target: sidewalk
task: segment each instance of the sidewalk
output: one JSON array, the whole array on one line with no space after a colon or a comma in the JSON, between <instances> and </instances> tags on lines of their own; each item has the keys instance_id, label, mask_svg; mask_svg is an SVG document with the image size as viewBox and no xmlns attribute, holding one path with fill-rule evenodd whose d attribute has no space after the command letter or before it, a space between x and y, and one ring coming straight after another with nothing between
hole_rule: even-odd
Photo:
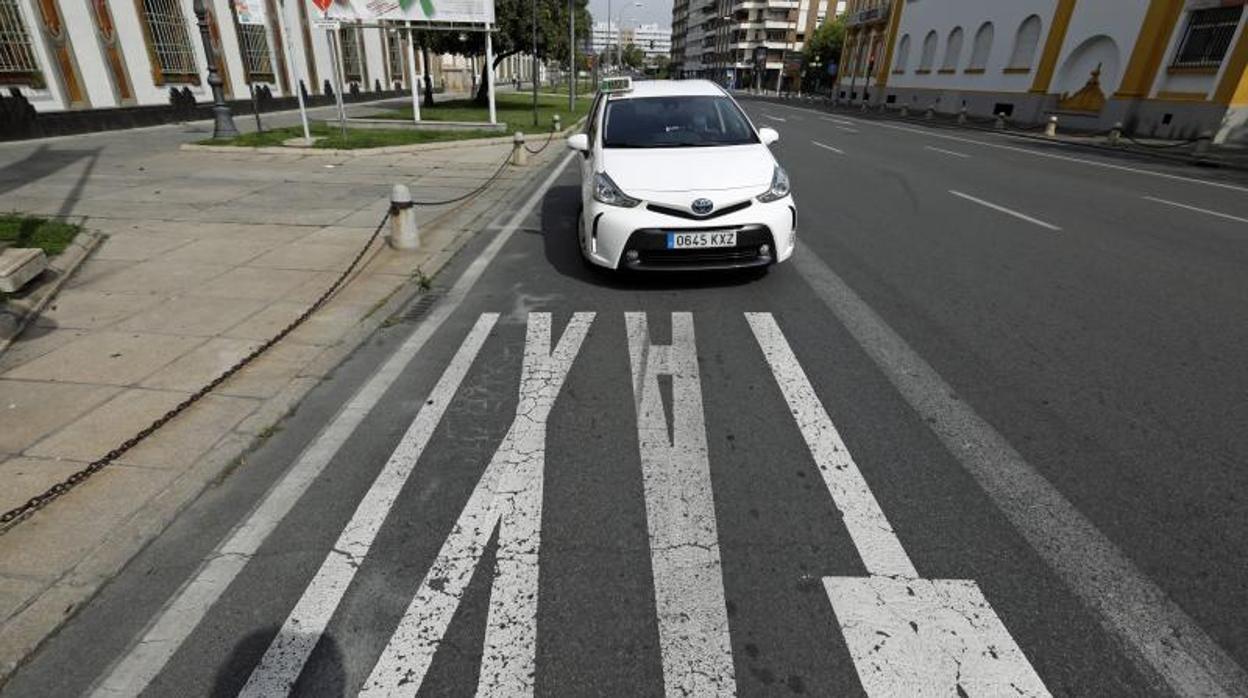
<instances>
[{"instance_id":1,"label":"sidewalk","mask_svg":"<svg viewBox=\"0 0 1248 698\"><path fill-rule=\"evenodd\" d=\"M206 125L194 124L0 145L0 209L81 219L87 228L109 236L34 323L0 357L0 511L9 510L112 450L288 324L331 284L361 248L385 214L392 185L406 183L418 200L445 199L474 189L494 173L511 146L483 145L399 155L272 155L181 152L179 145L205 138ZM488 214L563 150L552 146L521 169L509 167L488 191L460 205L418 208L423 247L403 254L376 242L351 282L293 334L123 457L0 538L0 686L13 668L208 484L224 472L416 287L419 276L435 274ZM266 126L295 121L298 115L266 115Z\"/></svg>"}]
</instances>

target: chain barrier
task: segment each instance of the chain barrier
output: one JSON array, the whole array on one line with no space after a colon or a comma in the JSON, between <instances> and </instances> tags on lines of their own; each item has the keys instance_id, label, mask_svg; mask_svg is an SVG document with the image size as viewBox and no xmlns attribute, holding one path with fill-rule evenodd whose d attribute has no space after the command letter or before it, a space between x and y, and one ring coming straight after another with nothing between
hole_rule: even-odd
<instances>
[{"instance_id":1,"label":"chain barrier","mask_svg":"<svg viewBox=\"0 0 1248 698\"><path fill-rule=\"evenodd\" d=\"M527 153L534 154L540 154L553 140L556 132L552 129L549 133L546 141L539 147L535 149L530 149L526 143L523 146Z\"/></svg>"},{"instance_id":2,"label":"chain barrier","mask_svg":"<svg viewBox=\"0 0 1248 698\"><path fill-rule=\"evenodd\" d=\"M189 396L137 433L103 456L17 507L0 514L0 535L6 534L18 524L83 482L121 457L263 354L300 326L327 302L348 281L377 239L395 211L392 205L352 261L326 290L302 313L278 333L243 357L211 381ZM441 201L415 201L408 205L421 206L437 206L460 202L481 193L500 176L509 163L509 155L483 184L465 194Z\"/></svg>"},{"instance_id":3,"label":"chain barrier","mask_svg":"<svg viewBox=\"0 0 1248 698\"><path fill-rule=\"evenodd\" d=\"M1151 144L1140 141L1133 137L1124 134L1123 138L1130 141L1134 144L1140 147L1159 150L1190 146L1200 141L1200 138L1192 139L1187 139L1173 143L1163 144Z\"/></svg>"}]
</instances>

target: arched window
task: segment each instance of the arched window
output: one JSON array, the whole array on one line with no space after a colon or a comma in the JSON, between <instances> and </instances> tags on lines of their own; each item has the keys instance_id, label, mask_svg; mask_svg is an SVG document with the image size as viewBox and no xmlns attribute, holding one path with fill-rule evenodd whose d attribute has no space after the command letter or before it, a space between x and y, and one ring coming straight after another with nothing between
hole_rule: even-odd
<instances>
[{"instance_id":1,"label":"arched window","mask_svg":"<svg viewBox=\"0 0 1248 698\"><path fill-rule=\"evenodd\" d=\"M968 69L974 71L983 71L987 65L991 51L994 35L994 28L992 22L984 22L976 33Z\"/></svg>"},{"instance_id":2,"label":"arched window","mask_svg":"<svg viewBox=\"0 0 1248 698\"><path fill-rule=\"evenodd\" d=\"M931 68L934 63L938 40L937 33L933 30L928 33L925 37L920 61L919 70L925 72L930 72Z\"/></svg>"},{"instance_id":3,"label":"arched window","mask_svg":"<svg viewBox=\"0 0 1248 698\"><path fill-rule=\"evenodd\" d=\"M911 39L909 34L905 34L899 43L894 66L894 72L899 73L904 73L908 66L908 58L910 50Z\"/></svg>"},{"instance_id":4,"label":"arched window","mask_svg":"<svg viewBox=\"0 0 1248 698\"><path fill-rule=\"evenodd\" d=\"M1031 15L1025 19L1019 27L1010 61L1007 69L1022 70L1030 69L1034 58L1041 34L1042 24L1039 15Z\"/></svg>"},{"instance_id":5,"label":"arched window","mask_svg":"<svg viewBox=\"0 0 1248 698\"><path fill-rule=\"evenodd\" d=\"M948 36L944 58L942 65L942 71L951 71L955 70L959 62L963 44L963 31L961 27L955 27Z\"/></svg>"}]
</instances>

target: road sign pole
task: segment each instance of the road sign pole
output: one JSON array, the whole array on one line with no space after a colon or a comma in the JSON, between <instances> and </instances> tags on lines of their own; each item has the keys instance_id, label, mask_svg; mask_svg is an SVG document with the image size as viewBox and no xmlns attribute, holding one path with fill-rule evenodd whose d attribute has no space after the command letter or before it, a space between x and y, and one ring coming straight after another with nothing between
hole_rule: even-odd
<instances>
[{"instance_id":1,"label":"road sign pole","mask_svg":"<svg viewBox=\"0 0 1248 698\"><path fill-rule=\"evenodd\" d=\"M293 42L285 21L285 3L281 2L279 6L277 21L279 30L283 36L286 47L286 53L290 58L290 66L302 124L305 142L311 143L309 123L302 88L303 84L302 69L303 63L296 61ZM312 56L304 56L304 61L314 60Z\"/></svg>"},{"instance_id":2,"label":"road sign pole","mask_svg":"<svg viewBox=\"0 0 1248 698\"><path fill-rule=\"evenodd\" d=\"M343 96L342 67L339 62L339 53L335 33L332 29L327 28L326 32L331 55L331 61L335 83L336 100L340 121L340 129L344 144L346 140L346 116Z\"/></svg>"},{"instance_id":3,"label":"road sign pole","mask_svg":"<svg viewBox=\"0 0 1248 698\"><path fill-rule=\"evenodd\" d=\"M485 47L486 45L486 69L489 121L492 124L496 124L495 80L492 39L492 25L487 23L486 28Z\"/></svg>"},{"instance_id":4,"label":"road sign pole","mask_svg":"<svg viewBox=\"0 0 1248 698\"><path fill-rule=\"evenodd\" d=\"M409 27L407 34L408 36L407 54L408 58L413 114L414 121L418 124L421 120L420 107L420 90L421 76L417 76L415 42L415 31Z\"/></svg>"}]
</instances>

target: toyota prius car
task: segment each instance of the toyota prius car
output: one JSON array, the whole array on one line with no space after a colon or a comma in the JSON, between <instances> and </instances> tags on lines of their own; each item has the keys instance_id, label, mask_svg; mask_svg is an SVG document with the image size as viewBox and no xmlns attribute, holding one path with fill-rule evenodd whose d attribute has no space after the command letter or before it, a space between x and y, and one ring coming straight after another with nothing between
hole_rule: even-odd
<instances>
[{"instance_id":1,"label":"toyota prius car","mask_svg":"<svg viewBox=\"0 0 1248 698\"><path fill-rule=\"evenodd\" d=\"M632 81L625 77L605 80L595 100L584 132L569 137L568 146L581 154L582 186L579 243L584 258L591 264L612 269L651 270L736 269L766 266L787 259L794 250L797 215L788 177L767 147L780 137L772 128L755 128L735 100L720 87L710 81Z\"/></svg>"}]
</instances>

